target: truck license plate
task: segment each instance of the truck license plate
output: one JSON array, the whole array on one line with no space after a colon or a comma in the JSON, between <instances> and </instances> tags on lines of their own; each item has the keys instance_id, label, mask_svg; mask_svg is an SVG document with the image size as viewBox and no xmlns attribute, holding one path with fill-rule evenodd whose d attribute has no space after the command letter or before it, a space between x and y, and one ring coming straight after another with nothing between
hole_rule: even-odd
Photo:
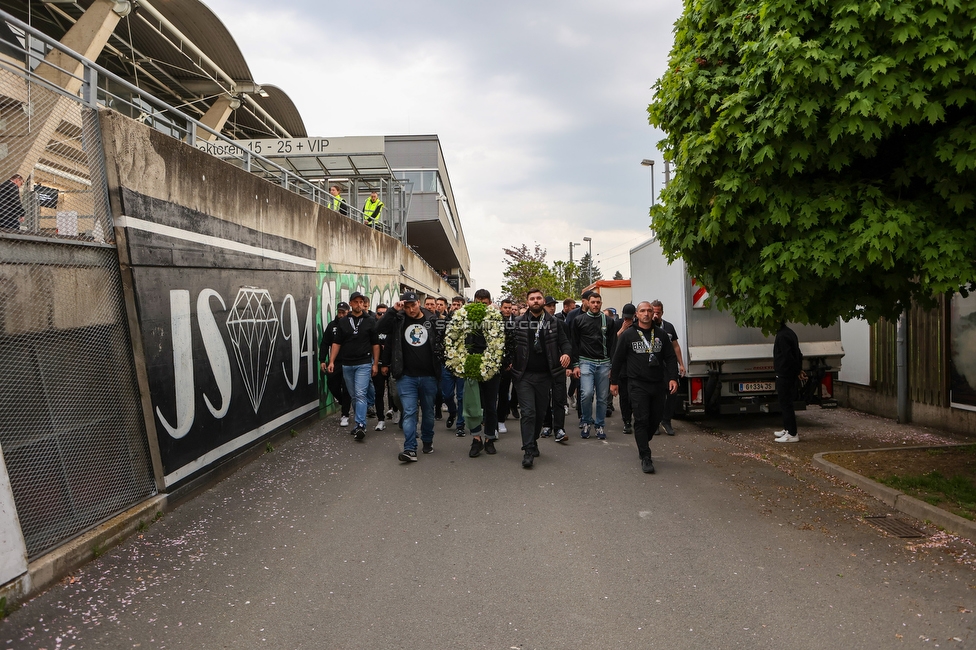
<instances>
[{"instance_id":1,"label":"truck license plate","mask_svg":"<svg viewBox=\"0 0 976 650\"><path fill-rule=\"evenodd\" d=\"M775 382L742 382L738 384L738 392L742 393L751 392L775 392Z\"/></svg>"}]
</instances>

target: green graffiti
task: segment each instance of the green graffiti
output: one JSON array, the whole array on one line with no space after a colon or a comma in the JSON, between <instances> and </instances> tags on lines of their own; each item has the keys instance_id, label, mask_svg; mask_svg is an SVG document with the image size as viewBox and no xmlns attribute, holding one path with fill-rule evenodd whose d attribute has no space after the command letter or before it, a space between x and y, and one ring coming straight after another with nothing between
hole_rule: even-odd
<instances>
[{"instance_id":1,"label":"green graffiti","mask_svg":"<svg viewBox=\"0 0 976 650\"><path fill-rule=\"evenodd\" d=\"M334 319L336 305L340 302L348 302L349 296L357 291L370 297L370 309L374 309L380 303L390 305L398 300L400 287L398 278L394 276L371 276L367 274L344 273L324 264L320 264L317 273L317 293L316 328L320 339L323 328ZM321 399L321 407L331 412L338 403L327 389L324 374L320 373Z\"/></svg>"}]
</instances>

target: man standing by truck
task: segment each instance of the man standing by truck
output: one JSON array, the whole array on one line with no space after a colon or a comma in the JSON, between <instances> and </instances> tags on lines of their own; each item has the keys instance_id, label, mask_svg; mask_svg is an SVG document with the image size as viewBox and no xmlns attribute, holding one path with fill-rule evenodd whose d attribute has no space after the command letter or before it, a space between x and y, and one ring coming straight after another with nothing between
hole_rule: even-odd
<instances>
[{"instance_id":1,"label":"man standing by truck","mask_svg":"<svg viewBox=\"0 0 976 650\"><path fill-rule=\"evenodd\" d=\"M800 350L797 335L783 321L774 339L773 354L774 368L776 375L775 386L782 417L783 429L774 433L775 441L781 443L794 443L799 441L794 405L794 401L797 393L797 382L807 380L806 374L802 369L803 356Z\"/></svg>"},{"instance_id":2,"label":"man standing by truck","mask_svg":"<svg viewBox=\"0 0 976 650\"><path fill-rule=\"evenodd\" d=\"M614 353L610 389L612 394L618 394L620 378L626 377L634 419L635 429L634 433L643 473L655 473L649 443L658 427L665 408L666 396L677 391L678 369L673 347L669 343L667 334L653 322L651 303L644 301L639 304L637 310L637 323L621 334Z\"/></svg>"}]
</instances>

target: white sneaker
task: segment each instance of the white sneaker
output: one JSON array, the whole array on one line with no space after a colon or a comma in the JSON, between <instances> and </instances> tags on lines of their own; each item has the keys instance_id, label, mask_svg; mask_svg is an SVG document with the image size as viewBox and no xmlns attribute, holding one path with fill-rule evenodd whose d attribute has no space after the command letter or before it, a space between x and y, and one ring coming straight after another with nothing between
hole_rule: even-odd
<instances>
[{"instance_id":1,"label":"white sneaker","mask_svg":"<svg viewBox=\"0 0 976 650\"><path fill-rule=\"evenodd\" d=\"M787 432L786 434L778 438L776 438L775 442L780 443L795 443L800 441L798 435L791 435Z\"/></svg>"},{"instance_id":2,"label":"white sneaker","mask_svg":"<svg viewBox=\"0 0 976 650\"><path fill-rule=\"evenodd\" d=\"M385 415L386 419L393 419L393 416L394 412L392 408L390 408L386 410Z\"/></svg>"},{"instance_id":3,"label":"white sneaker","mask_svg":"<svg viewBox=\"0 0 976 650\"><path fill-rule=\"evenodd\" d=\"M377 425L374 428L374 430L379 431L381 431L385 429L385 421L378 421Z\"/></svg>"},{"instance_id":4,"label":"white sneaker","mask_svg":"<svg viewBox=\"0 0 976 650\"><path fill-rule=\"evenodd\" d=\"M507 433L508 431L506 425L503 423L499 423L498 426L498 433Z\"/></svg>"},{"instance_id":5,"label":"white sneaker","mask_svg":"<svg viewBox=\"0 0 976 650\"><path fill-rule=\"evenodd\" d=\"M340 426L343 427L347 427L349 424L349 417L347 416L342 416L340 420Z\"/></svg>"},{"instance_id":6,"label":"white sneaker","mask_svg":"<svg viewBox=\"0 0 976 650\"><path fill-rule=\"evenodd\" d=\"M789 433L784 429L785 430L780 430L773 433L774 438L779 438Z\"/></svg>"}]
</instances>

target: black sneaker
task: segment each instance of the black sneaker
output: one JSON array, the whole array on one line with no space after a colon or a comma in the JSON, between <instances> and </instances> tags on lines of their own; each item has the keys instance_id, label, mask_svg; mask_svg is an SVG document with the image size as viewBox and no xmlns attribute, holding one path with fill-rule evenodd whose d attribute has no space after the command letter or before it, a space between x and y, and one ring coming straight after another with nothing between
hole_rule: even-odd
<instances>
[{"instance_id":1,"label":"black sneaker","mask_svg":"<svg viewBox=\"0 0 976 650\"><path fill-rule=\"evenodd\" d=\"M465 437L466 434L463 425L458 425L455 432L456 436L457 437L461 438Z\"/></svg>"},{"instance_id":2,"label":"black sneaker","mask_svg":"<svg viewBox=\"0 0 976 650\"><path fill-rule=\"evenodd\" d=\"M540 456L540 452L537 446L533 446L530 450L533 457L538 457Z\"/></svg>"},{"instance_id":3,"label":"black sneaker","mask_svg":"<svg viewBox=\"0 0 976 650\"><path fill-rule=\"evenodd\" d=\"M375 418L377 414L374 407L370 406L367 410L367 418Z\"/></svg>"},{"instance_id":4,"label":"black sneaker","mask_svg":"<svg viewBox=\"0 0 976 650\"><path fill-rule=\"evenodd\" d=\"M469 457L473 458L479 456L481 452L484 448L484 444L481 440L477 438L473 438L469 452Z\"/></svg>"},{"instance_id":5,"label":"black sneaker","mask_svg":"<svg viewBox=\"0 0 976 650\"><path fill-rule=\"evenodd\" d=\"M669 420L662 420L661 426L662 426L665 432L669 436L674 436L675 434L674 430Z\"/></svg>"},{"instance_id":6,"label":"black sneaker","mask_svg":"<svg viewBox=\"0 0 976 650\"><path fill-rule=\"evenodd\" d=\"M398 459L402 462L417 462L418 458L415 450L404 450L398 455Z\"/></svg>"},{"instance_id":7,"label":"black sneaker","mask_svg":"<svg viewBox=\"0 0 976 650\"><path fill-rule=\"evenodd\" d=\"M517 406L511 408L511 415L513 419L519 419L520 415L519 410Z\"/></svg>"},{"instance_id":8,"label":"black sneaker","mask_svg":"<svg viewBox=\"0 0 976 650\"><path fill-rule=\"evenodd\" d=\"M432 442L422 442L422 450L424 454L429 454L433 452L433 449Z\"/></svg>"},{"instance_id":9,"label":"black sneaker","mask_svg":"<svg viewBox=\"0 0 976 650\"><path fill-rule=\"evenodd\" d=\"M623 432L624 434L631 435L633 434L633 427L631 423L630 422L626 422L624 423Z\"/></svg>"},{"instance_id":10,"label":"black sneaker","mask_svg":"<svg viewBox=\"0 0 976 650\"><path fill-rule=\"evenodd\" d=\"M655 473L655 469L651 457L646 457L641 459L641 468L644 473L653 474Z\"/></svg>"},{"instance_id":11,"label":"black sneaker","mask_svg":"<svg viewBox=\"0 0 976 650\"><path fill-rule=\"evenodd\" d=\"M447 428L449 429L453 427L455 423L456 419L456 415L454 414L449 414L446 423ZM437 418L435 419L439 419L441 418Z\"/></svg>"},{"instance_id":12,"label":"black sneaker","mask_svg":"<svg viewBox=\"0 0 976 650\"><path fill-rule=\"evenodd\" d=\"M435 420L439 420L443 419L442 409L436 409L435 414ZM448 427L450 427L450 424L448 424Z\"/></svg>"},{"instance_id":13,"label":"black sneaker","mask_svg":"<svg viewBox=\"0 0 976 650\"><path fill-rule=\"evenodd\" d=\"M522 467L528 469L532 468L534 460L534 456L531 450L526 450L522 462Z\"/></svg>"},{"instance_id":14,"label":"black sneaker","mask_svg":"<svg viewBox=\"0 0 976 650\"><path fill-rule=\"evenodd\" d=\"M364 426L357 426L354 431L354 436L356 441L362 441L365 437L366 434Z\"/></svg>"},{"instance_id":15,"label":"black sneaker","mask_svg":"<svg viewBox=\"0 0 976 650\"><path fill-rule=\"evenodd\" d=\"M493 439L487 439L484 443L484 450L488 455L493 455L497 453L495 448Z\"/></svg>"}]
</instances>

